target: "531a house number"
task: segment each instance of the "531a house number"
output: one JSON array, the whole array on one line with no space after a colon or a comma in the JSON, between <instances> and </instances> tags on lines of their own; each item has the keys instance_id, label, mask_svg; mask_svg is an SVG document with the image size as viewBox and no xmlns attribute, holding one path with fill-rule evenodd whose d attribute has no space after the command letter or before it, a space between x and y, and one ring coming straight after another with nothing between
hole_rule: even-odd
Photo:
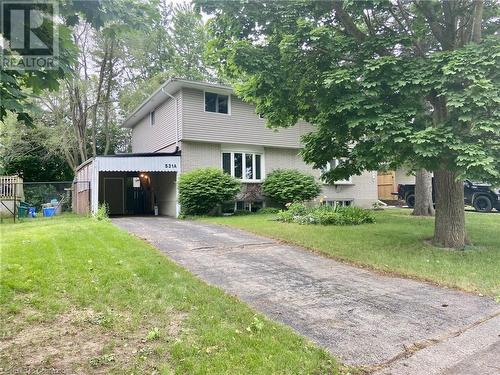
<instances>
[{"instance_id":1,"label":"531a house number","mask_svg":"<svg viewBox=\"0 0 500 375\"><path fill-rule=\"evenodd\" d=\"M166 163L165 166L165 168L177 168L177 164L173 163Z\"/></svg>"}]
</instances>

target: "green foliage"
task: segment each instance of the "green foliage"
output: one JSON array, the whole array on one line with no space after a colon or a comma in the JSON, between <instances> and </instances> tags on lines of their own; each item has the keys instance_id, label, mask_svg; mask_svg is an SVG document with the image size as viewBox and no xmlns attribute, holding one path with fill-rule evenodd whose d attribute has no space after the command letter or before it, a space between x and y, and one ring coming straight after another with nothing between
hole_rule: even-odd
<instances>
[{"instance_id":1,"label":"green foliage","mask_svg":"<svg viewBox=\"0 0 500 375\"><path fill-rule=\"evenodd\" d=\"M93 218L97 220L98 221L109 221L109 209L107 204L105 203L99 205L97 211L93 214Z\"/></svg>"},{"instance_id":2,"label":"green foliage","mask_svg":"<svg viewBox=\"0 0 500 375\"><path fill-rule=\"evenodd\" d=\"M149 331L146 337L147 342L148 341L152 341L157 340L160 338L160 332L158 327L154 327L153 329Z\"/></svg>"},{"instance_id":3,"label":"green foliage","mask_svg":"<svg viewBox=\"0 0 500 375\"><path fill-rule=\"evenodd\" d=\"M281 211L279 208L271 207L265 207L267 208L262 208L257 211L257 214L265 215L270 214L276 214L280 212Z\"/></svg>"},{"instance_id":4,"label":"green foliage","mask_svg":"<svg viewBox=\"0 0 500 375\"><path fill-rule=\"evenodd\" d=\"M257 2L196 0L197 5L214 17L209 24L212 39L210 43L212 60L222 74L233 80L240 95L255 104L259 113L263 113L269 125L275 127L293 126L300 118L315 125L315 131L304 137L303 157L318 169L331 159L344 159L340 165L325 174L326 181L333 181L383 166L393 168L406 164L414 169L449 170L460 178L466 177L493 182L500 180L500 126L498 67L500 63L500 46L498 36L492 36L499 5L489 1L484 2L482 41L473 44L469 41L481 39L462 26L476 16L473 3L463 8L446 8L447 2L405 2L401 3L372 1L356 2ZM446 22L448 16L459 21L454 23Z\"/></svg>"},{"instance_id":5,"label":"green foliage","mask_svg":"<svg viewBox=\"0 0 500 375\"><path fill-rule=\"evenodd\" d=\"M159 2L158 4L150 3L149 7L154 10L140 29L132 30L122 37L122 41L127 46L125 60L125 64L132 79L123 86L120 95L120 105L125 113L130 113L163 83L170 78L174 77L197 80L211 80L213 73L208 68L205 56L205 49L208 37L200 14L189 4L175 5L165 2Z\"/></svg>"},{"instance_id":6,"label":"green foliage","mask_svg":"<svg viewBox=\"0 0 500 375\"><path fill-rule=\"evenodd\" d=\"M21 175L25 181L68 181L73 179L73 172L66 162L63 156L55 152L50 146L49 134L39 125L28 127L24 123L17 121L16 117L10 112L0 124L0 136L2 140L0 147L0 174L7 175Z\"/></svg>"},{"instance_id":7,"label":"green foliage","mask_svg":"<svg viewBox=\"0 0 500 375\"><path fill-rule=\"evenodd\" d=\"M315 181L314 177L303 173L297 170L289 169L283 169L271 172L266 178L262 186L262 189L265 195L275 201L282 205L288 203L308 201L318 196L320 192L320 185Z\"/></svg>"},{"instance_id":8,"label":"green foliage","mask_svg":"<svg viewBox=\"0 0 500 375\"><path fill-rule=\"evenodd\" d=\"M324 205L310 208L308 208L301 204L295 203L288 207L288 210L278 213L277 218L278 221L287 222L292 222L300 224L342 225L358 225L368 223L374 223L375 221L374 215L370 211L354 206L349 206L345 207Z\"/></svg>"},{"instance_id":9,"label":"green foliage","mask_svg":"<svg viewBox=\"0 0 500 375\"><path fill-rule=\"evenodd\" d=\"M233 214L233 215L240 216L250 215L254 213L248 210L242 209L239 210L235 210Z\"/></svg>"},{"instance_id":10,"label":"green foliage","mask_svg":"<svg viewBox=\"0 0 500 375\"><path fill-rule=\"evenodd\" d=\"M42 204L49 203L53 199L57 199L59 202L60 197L58 192L54 185L50 184L38 184L34 185L25 185L24 188L25 201L34 207L40 212L41 210Z\"/></svg>"},{"instance_id":11,"label":"green foliage","mask_svg":"<svg viewBox=\"0 0 500 375\"><path fill-rule=\"evenodd\" d=\"M202 215L211 213L216 207L226 201L233 200L240 189L240 183L235 179L216 168L200 168L181 175L179 183L179 200L183 213L187 215Z\"/></svg>"}]
</instances>

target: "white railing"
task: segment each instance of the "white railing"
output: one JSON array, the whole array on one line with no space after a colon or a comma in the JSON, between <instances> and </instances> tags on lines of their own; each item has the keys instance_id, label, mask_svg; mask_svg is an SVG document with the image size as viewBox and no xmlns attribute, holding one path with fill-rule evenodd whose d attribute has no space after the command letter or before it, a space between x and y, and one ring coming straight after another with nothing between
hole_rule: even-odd
<instances>
[{"instance_id":1,"label":"white railing","mask_svg":"<svg viewBox=\"0 0 500 375\"><path fill-rule=\"evenodd\" d=\"M23 179L18 176L0 176L0 198L3 200L24 200L23 183Z\"/></svg>"}]
</instances>

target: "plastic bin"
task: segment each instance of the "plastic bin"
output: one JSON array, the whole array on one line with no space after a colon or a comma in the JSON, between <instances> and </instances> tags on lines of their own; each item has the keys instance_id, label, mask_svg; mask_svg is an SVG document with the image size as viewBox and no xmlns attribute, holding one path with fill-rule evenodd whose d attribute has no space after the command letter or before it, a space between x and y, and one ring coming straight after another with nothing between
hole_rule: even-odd
<instances>
[{"instance_id":1,"label":"plastic bin","mask_svg":"<svg viewBox=\"0 0 500 375\"><path fill-rule=\"evenodd\" d=\"M44 207L43 210L43 216L46 217L50 217L54 216L56 211L55 207Z\"/></svg>"},{"instance_id":2,"label":"plastic bin","mask_svg":"<svg viewBox=\"0 0 500 375\"><path fill-rule=\"evenodd\" d=\"M30 207L28 210L28 217L32 218L36 217L36 211L35 207Z\"/></svg>"},{"instance_id":3,"label":"plastic bin","mask_svg":"<svg viewBox=\"0 0 500 375\"><path fill-rule=\"evenodd\" d=\"M18 218L23 218L28 216L28 210L29 208L22 205L20 205L17 209L18 214Z\"/></svg>"}]
</instances>

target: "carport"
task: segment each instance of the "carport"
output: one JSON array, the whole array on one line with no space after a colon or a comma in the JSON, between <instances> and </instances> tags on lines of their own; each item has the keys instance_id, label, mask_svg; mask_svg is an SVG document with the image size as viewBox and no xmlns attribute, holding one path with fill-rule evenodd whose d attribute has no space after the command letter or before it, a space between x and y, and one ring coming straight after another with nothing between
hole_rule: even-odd
<instances>
[{"instance_id":1,"label":"carport","mask_svg":"<svg viewBox=\"0 0 500 375\"><path fill-rule=\"evenodd\" d=\"M105 156L99 156L89 159L78 167L76 175L76 182L87 181L90 192L77 191L76 194L87 194L90 198L90 211L95 214L99 205L106 202L110 215L151 215L156 214L177 217L179 213L179 208L177 196L177 181L180 170L180 152L169 153L122 154Z\"/></svg>"}]
</instances>

